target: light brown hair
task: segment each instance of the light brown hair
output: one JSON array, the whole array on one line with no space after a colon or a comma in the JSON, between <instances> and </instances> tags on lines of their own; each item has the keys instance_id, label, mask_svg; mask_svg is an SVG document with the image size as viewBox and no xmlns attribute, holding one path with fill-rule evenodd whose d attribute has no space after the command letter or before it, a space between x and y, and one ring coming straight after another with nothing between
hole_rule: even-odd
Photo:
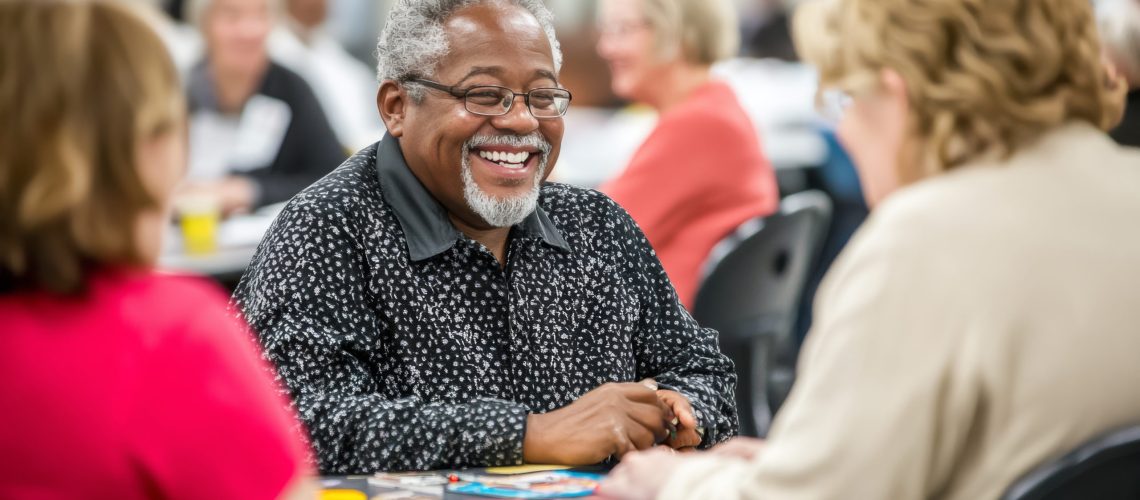
<instances>
[{"instance_id":1,"label":"light brown hair","mask_svg":"<svg viewBox=\"0 0 1140 500\"><path fill-rule=\"evenodd\" d=\"M659 55L666 57L673 56L669 52L678 47L681 52L675 55L691 63L709 65L735 56L739 50L740 40L737 12L732 0L642 0L645 17L653 30Z\"/></svg>"},{"instance_id":2,"label":"light brown hair","mask_svg":"<svg viewBox=\"0 0 1140 500\"><path fill-rule=\"evenodd\" d=\"M81 291L88 273L99 267L143 264L138 245L136 223L141 213L156 209L158 202L146 188L135 160L140 142L172 130L185 114L177 73L162 41L138 15L110 0L0 0L0 137L0 263L0 292L31 289L70 294Z\"/></svg>"},{"instance_id":3,"label":"light brown hair","mask_svg":"<svg viewBox=\"0 0 1140 500\"><path fill-rule=\"evenodd\" d=\"M901 162L904 171L899 173L904 183L942 172L986 155L1008 156L1030 141L1068 121L1085 121L1106 130L1120 120L1122 87L1107 79L1089 0L817 0L801 7L793 26L797 45L805 60L819 67L821 88L837 88L855 93L873 90L883 69L895 70L906 83L910 102L910 122L917 161Z\"/></svg>"}]
</instances>

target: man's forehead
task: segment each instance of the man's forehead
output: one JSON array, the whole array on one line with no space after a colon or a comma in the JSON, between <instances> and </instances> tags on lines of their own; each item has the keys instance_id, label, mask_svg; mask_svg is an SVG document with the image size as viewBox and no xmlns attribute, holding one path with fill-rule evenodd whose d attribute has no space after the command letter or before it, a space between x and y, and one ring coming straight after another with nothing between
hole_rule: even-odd
<instances>
[{"instance_id":1,"label":"man's forehead","mask_svg":"<svg viewBox=\"0 0 1140 500\"><path fill-rule=\"evenodd\" d=\"M479 4L456 11L444 24L451 48L444 60L447 66L453 67L455 77L466 78L480 74L503 78L508 73L526 72L532 79L545 78L557 81L553 54L549 39L538 20L529 12L517 6L505 6L498 4ZM520 67L520 63L531 67Z\"/></svg>"},{"instance_id":2,"label":"man's forehead","mask_svg":"<svg viewBox=\"0 0 1140 500\"><path fill-rule=\"evenodd\" d=\"M542 26L533 14L520 6L495 2L484 2L456 10L444 23L445 28L457 35L465 35L485 31L489 29L496 29L513 36L527 36L537 33L544 33Z\"/></svg>"},{"instance_id":3,"label":"man's forehead","mask_svg":"<svg viewBox=\"0 0 1140 500\"><path fill-rule=\"evenodd\" d=\"M486 75L501 79L506 78L511 70L502 66L476 66L468 67L465 74L461 76L461 81L479 75ZM529 76L531 80L546 79L556 82L558 81L557 75L550 69L544 68L539 68L533 70Z\"/></svg>"}]
</instances>

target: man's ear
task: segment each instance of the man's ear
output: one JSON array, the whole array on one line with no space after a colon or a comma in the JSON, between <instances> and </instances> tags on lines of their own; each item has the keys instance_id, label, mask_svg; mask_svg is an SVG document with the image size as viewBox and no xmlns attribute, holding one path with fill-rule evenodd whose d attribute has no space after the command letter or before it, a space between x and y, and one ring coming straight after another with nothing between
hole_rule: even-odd
<instances>
[{"instance_id":1,"label":"man's ear","mask_svg":"<svg viewBox=\"0 0 1140 500\"><path fill-rule=\"evenodd\" d=\"M389 134L397 138L402 136L404 122L408 108L411 104L410 99L403 87L393 80L386 80L380 84L377 94L377 108Z\"/></svg>"}]
</instances>

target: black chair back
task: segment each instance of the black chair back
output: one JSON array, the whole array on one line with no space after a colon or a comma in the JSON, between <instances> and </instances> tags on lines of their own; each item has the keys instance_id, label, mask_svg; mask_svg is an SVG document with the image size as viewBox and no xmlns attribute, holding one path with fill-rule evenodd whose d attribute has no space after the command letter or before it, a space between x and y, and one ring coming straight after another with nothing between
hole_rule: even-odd
<instances>
[{"instance_id":1,"label":"black chair back","mask_svg":"<svg viewBox=\"0 0 1140 500\"><path fill-rule=\"evenodd\" d=\"M1039 467L1019 480L1003 495L1002 500L1067 500L1086 499L1109 500L1140 500L1140 425L1112 432L1093 439L1072 452Z\"/></svg>"},{"instance_id":2,"label":"black chair back","mask_svg":"<svg viewBox=\"0 0 1140 500\"><path fill-rule=\"evenodd\" d=\"M826 195L817 191L806 191L784 198L779 213L746 222L714 248L706 263L705 272L693 310L694 317L702 326L715 329L720 333L720 349L734 361L738 378L736 392L742 435L763 436L766 432L772 415L790 388L795 359L793 330L803 289L824 237L830 218L831 203Z\"/></svg>"}]
</instances>

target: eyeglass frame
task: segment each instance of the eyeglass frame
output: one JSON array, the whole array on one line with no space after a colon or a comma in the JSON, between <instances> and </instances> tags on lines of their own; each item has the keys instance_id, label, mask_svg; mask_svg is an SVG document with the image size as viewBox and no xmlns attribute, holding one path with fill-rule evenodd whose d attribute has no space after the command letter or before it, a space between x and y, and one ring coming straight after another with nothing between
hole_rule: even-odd
<instances>
[{"instance_id":1,"label":"eyeglass frame","mask_svg":"<svg viewBox=\"0 0 1140 500\"><path fill-rule=\"evenodd\" d=\"M850 92L844 89L838 88L821 89L817 94L816 101L817 112L828 122L832 124L838 124L846 115L849 109L855 103L855 96Z\"/></svg>"},{"instance_id":2,"label":"eyeglass frame","mask_svg":"<svg viewBox=\"0 0 1140 500\"><path fill-rule=\"evenodd\" d=\"M567 89L555 87L546 87L536 88L524 93L517 92L507 87L492 85L478 85L462 88L455 86L448 86L441 83L426 79L413 77L405 80L405 82L419 84L437 90L445 92L454 98L463 100L466 111L481 116L503 116L509 113L512 108L517 97L522 96L528 112L536 119L552 119L564 117L572 100L572 93ZM504 90L510 93L511 97L509 101L511 104L504 109L502 113L496 114L489 114L471 110L468 106L467 96L473 90L480 88L492 88ZM530 93L544 90L548 91L553 90L565 93L567 98L566 109L562 110L557 116L536 116L530 104Z\"/></svg>"}]
</instances>

